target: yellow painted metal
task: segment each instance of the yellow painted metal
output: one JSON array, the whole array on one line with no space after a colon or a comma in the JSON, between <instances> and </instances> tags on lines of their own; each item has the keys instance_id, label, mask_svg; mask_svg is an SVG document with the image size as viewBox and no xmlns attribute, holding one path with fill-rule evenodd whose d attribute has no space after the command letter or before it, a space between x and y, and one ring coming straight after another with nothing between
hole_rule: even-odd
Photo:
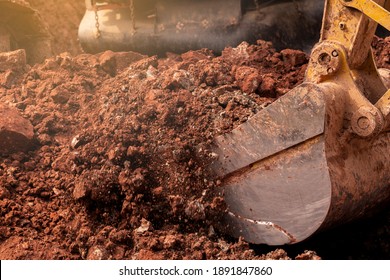
<instances>
[{"instance_id":1,"label":"yellow painted metal","mask_svg":"<svg viewBox=\"0 0 390 280\"><path fill-rule=\"evenodd\" d=\"M390 105L389 107L390 101L390 90L388 90L383 96L375 105L375 106L379 108L383 114L390 114Z\"/></svg>"},{"instance_id":2,"label":"yellow painted metal","mask_svg":"<svg viewBox=\"0 0 390 280\"><path fill-rule=\"evenodd\" d=\"M343 88L345 97L345 119L349 121L349 125L354 133L362 137L367 137L375 135L384 130L384 119L381 110L373 105L364 93L356 78L356 73L353 72L348 63L347 59L347 55L343 46L335 42L324 41L316 46L312 52L306 74L306 82L316 83L314 84L326 83L334 87ZM378 84L378 89L383 90L377 94L383 94L386 90L379 76L368 77L366 76L360 76L357 78L371 78L371 83ZM386 108L386 101L381 103Z\"/></svg>"},{"instance_id":3,"label":"yellow painted metal","mask_svg":"<svg viewBox=\"0 0 390 280\"><path fill-rule=\"evenodd\" d=\"M390 15L388 11L377 3L371 0L341 0L341 1L345 6L350 7L357 9L367 16L387 29L390 30Z\"/></svg>"},{"instance_id":4,"label":"yellow painted metal","mask_svg":"<svg viewBox=\"0 0 390 280\"><path fill-rule=\"evenodd\" d=\"M385 118L385 125L384 123L385 128L390 129L390 89L389 89L375 105L381 112Z\"/></svg>"},{"instance_id":5,"label":"yellow painted metal","mask_svg":"<svg viewBox=\"0 0 390 280\"><path fill-rule=\"evenodd\" d=\"M326 0L322 29L321 32L321 41L336 41L346 48L348 55L349 66L350 65L352 69L358 68L364 63L371 48L371 39L367 40L367 38L373 38L378 24L360 11L344 5L346 0ZM379 5L383 6L386 0L375 0Z\"/></svg>"},{"instance_id":6,"label":"yellow painted metal","mask_svg":"<svg viewBox=\"0 0 390 280\"><path fill-rule=\"evenodd\" d=\"M330 82L347 89L347 101L346 117L349 121L351 129L357 134L363 137L373 136L379 133L389 126L390 110L389 92L378 73L371 50L371 40L375 33L378 21L386 27L390 25L390 13L383 8L387 0L326 0L321 39L313 50L306 74L306 81L317 83Z\"/></svg>"}]
</instances>

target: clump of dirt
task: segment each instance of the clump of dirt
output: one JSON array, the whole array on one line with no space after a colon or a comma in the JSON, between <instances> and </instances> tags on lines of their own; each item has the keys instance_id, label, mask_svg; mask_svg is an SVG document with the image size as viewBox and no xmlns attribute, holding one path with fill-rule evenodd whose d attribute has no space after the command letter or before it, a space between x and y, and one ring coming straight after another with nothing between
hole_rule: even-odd
<instances>
[{"instance_id":1,"label":"clump of dirt","mask_svg":"<svg viewBox=\"0 0 390 280\"><path fill-rule=\"evenodd\" d=\"M372 44L374 53L376 58L377 67L380 68L385 68L389 69L390 67L390 48L389 50L390 37L383 38L375 37Z\"/></svg>"},{"instance_id":2,"label":"clump of dirt","mask_svg":"<svg viewBox=\"0 0 390 280\"><path fill-rule=\"evenodd\" d=\"M119 53L107 52L96 55L83 54L73 57L67 52L32 67L22 67L23 71L15 72L15 79L0 88L0 102L16 108L33 124L37 145L34 150L3 155L0 167L1 193L0 258L91 259L235 259L268 258L272 255L255 254L246 242L231 240L215 228L224 209L223 200L212 192L217 183L211 180L201 158L207 160L208 154L199 150L216 135L229 130L263 108L302 80L308 56L299 51L287 50L277 53L268 42L259 41L256 46L243 43L236 48L228 48L218 57L208 50L191 51L181 55L168 54L166 58L148 57L132 52ZM280 251L274 258L280 258Z\"/></svg>"}]
</instances>

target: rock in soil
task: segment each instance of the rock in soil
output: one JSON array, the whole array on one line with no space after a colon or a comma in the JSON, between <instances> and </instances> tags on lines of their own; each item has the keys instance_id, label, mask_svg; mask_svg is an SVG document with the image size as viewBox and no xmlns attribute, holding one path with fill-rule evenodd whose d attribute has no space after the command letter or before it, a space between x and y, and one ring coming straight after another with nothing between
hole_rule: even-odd
<instances>
[{"instance_id":1,"label":"rock in soil","mask_svg":"<svg viewBox=\"0 0 390 280\"><path fill-rule=\"evenodd\" d=\"M0 104L0 140L1 144L0 149L0 155L4 155L17 152L28 151L34 147L34 133L33 126L30 121L21 116L19 112L16 108L8 107L4 105Z\"/></svg>"}]
</instances>

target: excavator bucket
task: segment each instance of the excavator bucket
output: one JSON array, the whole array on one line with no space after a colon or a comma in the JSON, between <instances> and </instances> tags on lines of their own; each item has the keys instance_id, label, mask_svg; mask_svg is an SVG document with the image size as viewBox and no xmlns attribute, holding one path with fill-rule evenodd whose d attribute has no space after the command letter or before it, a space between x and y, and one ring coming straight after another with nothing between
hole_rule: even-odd
<instances>
[{"instance_id":1,"label":"excavator bucket","mask_svg":"<svg viewBox=\"0 0 390 280\"><path fill-rule=\"evenodd\" d=\"M26 1L18 0L0 0L0 52L6 52L21 49L25 49L28 63L32 64L43 61L46 58L50 57L52 53L50 40L50 36L37 11L33 10Z\"/></svg>"},{"instance_id":2,"label":"excavator bucket","mask_svg":"<svg viewBox=\"0 0 390 280\"><path fill-rule=\"evenodd\" d=\"M325 138L324 134L326 114L324 92L321 88L309 84L298 87L281 98L230 133L216 138L213 152L218 155L218 159L212 165L212 170L219 178L223 178L223 189L225 200L228 206L228 213L226 217L227 232L237 237L242 236L250 243L264 243L273 245L298 242L316 231L325 218L329 209L331 200L331 180L325 152Z\"/></svg>"},{"instance_id":3,"label":"excavator bucket","mask_svg":"<svg viewBox=\"0 0 390 280\"><path fill-rule=\"evenodd\" d=\"M216 137L212 151L219 156L210 167L222 181L222 191L228 208L224 223L226 231L235 237L241 237L252 243L275 245L296 243L306 239L322 228L326 228L358 218L368 211L372 210L390 199L389 185L390 179L390 132L384 133L372 138L359 138L346 131L344 127L345 105L345 90L331 84L320 86L305 82L278 100L230 133Z\"/></svg>"},{"instance_id":4,"label":"excavator bucket","mask_svg":"<svg viewBox=\"0 0 390 280\"><path fill-rule=\"evenodd\" d=\"M318 31L320 27L323 8L323 0L256 1L252 0L152 0L145 1L137 0L122 0L100 1L86 0L86 12L79 26L79 39L82 47L86 52L97 53L108 49L118 51L136 51L148 54L164 54L168 52L175 52L180 53L193 49L208 48L220 53L227 46L236 46L243 41L254 42L260 39L272 41L277 49L289 47L310 50L318 40ZM305 28L305 32L300 31Z\"/></svg>"},{"instance_id":5,"label":"excavator bucket","mask_svg":"<svg viewBox=\"0 0 390 280\"><path fill-rule=\"evenodd\" d=\"M298 86L229 133L217 137L210 149L215 158L209 167L222 184L220 191L226 201L227 209L223 224L223 230L236 237L242 237L250 243L273 245L293 244L304 240L321 230L356 219L376 209L390 200L390 133L389 129L390 93L375 66L367 37L372 39L376 26L375 21L366 16L367 11L361 11L344 5L339 0L328 0L326 3L321 41L313 49L307 70L305 82Z\"/></svg>"}]
</instances>

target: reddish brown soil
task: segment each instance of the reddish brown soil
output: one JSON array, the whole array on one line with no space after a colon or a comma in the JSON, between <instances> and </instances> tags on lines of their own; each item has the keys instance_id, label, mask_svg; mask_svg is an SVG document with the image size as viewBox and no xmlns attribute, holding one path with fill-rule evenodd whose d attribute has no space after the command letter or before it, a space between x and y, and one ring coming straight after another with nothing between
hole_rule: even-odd
<instances>
[{"instance_id":1,"label":"reddish brown soil","mask_svg":"<svg viewBox=\"0 0 390 280\"><path fill-rule=\"evenodd\" d=\"M0 159L0 259L286 259L290 258L305 259L332 258L387 258L389 253L390 213L385 211L371 219L326 233L300 245L281 248L251 245L224 235L217 225L224 208L222 199L213 194L218 182L211 181L204 163L209 154L200 151L203 144L209 143L214 136L230 130L303 80L308 55L296 50L275 51L269 43L259 41L257 45L242 44L236 48L227 48L218 58L207 50L191 51L180 55L168 54L166 58L148 57L134 53L113 53L109 51L96 55L63 53L34 66L18 65L9 72L0 72L0 103L16 108L33 126L36 142L34 148L28 152L3 153ZM376 40L375 44L379 65L389 68L389 40ZM48 10L54 1L30 1L39 6L48 3ZM66 3L72 10L76 5Z\"/></svg>"}]
</instances>

